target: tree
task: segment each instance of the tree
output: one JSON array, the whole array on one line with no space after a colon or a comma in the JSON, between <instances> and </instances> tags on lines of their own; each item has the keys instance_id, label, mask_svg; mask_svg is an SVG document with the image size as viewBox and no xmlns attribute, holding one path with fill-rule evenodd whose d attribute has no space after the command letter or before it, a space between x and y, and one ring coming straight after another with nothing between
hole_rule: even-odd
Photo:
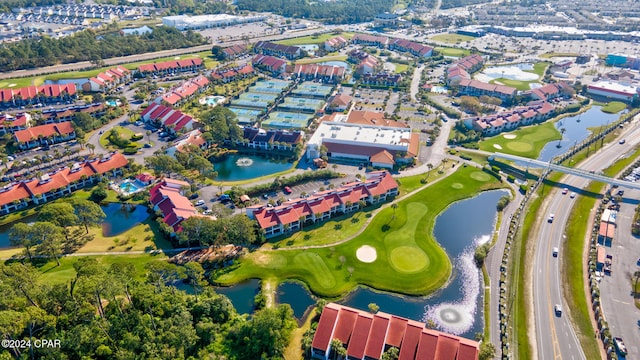
<instances>
[{"instance_id":1,"label":"tree","mask_svg":"<svg viewBox=\"0 0 640 360\"><path fill-rule=\"evenodd\" d=\"M393 203L391 206L391 207L393 210L392 220L396 218L396 211L398 207L398 204L397 203Z\"/></svg>"},{"instance_id":2,"label":"tree","mask_svg":"<svg viewBox=\"0 0 640 360\"><path fill-rule=\"evenodd\" d=\"M15 224L14 224L10 230L8 235L10 243L14 246L19 246L24 247L27 255L30 261L32 261L32 255L31 250L39 244L39 239L33 238L30 230L30 226L25 223L20 222Z\"/></svg>"},{"instance_id":3,"label":"tree","mask_svg":"<svg viewBox=\"0 0 640 360\"><path fill-rule=\"evenodd\" d=\"M335 338L331 340L330 345L333 355L333 360L343 359L346 354L346 350L343 345L343 344L339 339Z\"/></svg>"},{"instance_id":4,"label":"tree","mask_svg":"<svg viewBox=\"0 0 640 360\"><path fill-rule=\"evenodd\" d=\"M373 303L369 303L368 306L369 311L373 314L377 313L380 309L380 308L377 304Z\"/></svg>"},{"instance_id":5,"label":"tree","mask_svg":"<svg viewBox=\"0 0 640 360\"><path fill-rule=\"evenodd\" d=\"M68 237L69 233L68 228L72 226L78 225L79 221L78 217L74 212L73 206L67 202L55 202L44 205L38 214L38 220L50 222L58 226L63 228L65 238L68 242Z\"/></svg>"},{"instance_id":6,"label":"tree","mask_svg":"<svg viewBox=\"0 0 640 360\"><path fill-rule=\"evenodd\" d=\"M73 203L75 214L84 226L87 234L89 226L96 226L101 224L106 217L106 215L102 209L99 205L91 201L87 200L77 199Z\"/></svg>"},{"instance_id":7,"label":"tree","mask_svg":"<svg viewBox=\"0 0 640 360\"><path fill-rule=\"evenodd\" d=\"M58 267L60 265L59 257L62 253L62 239L66 234L62 227L56 225L50 222L35 222L30 228L33 237L39 239L40 247L44 253L55 258Z\"/></svg>"},{"instance_id":8,"label":"tree","mask_svg":"<svg viewBox=\"0 0 640 360\"><path fill-rule=\"evenodd\" d=\"M496 351L495 347L491 342L483 341L480 345L480 349L478 359L481 360L487 360L494 359L496 355Z\"/></svg>"},{"instance_id":9,"label":"tree","mask_svg":"<svg viewBox=\"0 0 640 360\"><path fill-rule=\"evenodd\" d=\"M205 272L201 264L197 262L191 261L184 265L184 269L186 280L192 287L193 291L195 295L196 301L198 301L198 295L201 291L202 287L205 283L204 276Z\"/></svg>"},{"instance_id":10,"label":"tree","mask_svg":"<svg viewBox=\"0 0 640 360\"><path fill-rule=\"evenodd\" d=\"M175 158L169 155L161 154L148 157L144 159L146 165L150 168L157 174L166 174L169 176L174 173L178 173L184 170L184 166L178 162Z\"/></svg>"},{"instance_id":11,"label":"tree","mask_svg":"<svg viewBox=\"0 0 640 360\"><path fill-rule=\"evenodd\" d=\"M287 304L281 304L274 308L267 308L260 310L254 314L251 320L240 323L238 326L230 331L229 338L232 344L231 350L237 359L280 359L284 358L284 352L290 340L291 335L296 326L291 307Z\"/></svg>"},{"instance_id":12,"label":"tree","mask_svg":"<svg viewBox=\"0 0 640 360\"><path fill-rule=\"evenodd\" d=\"M399 357L399 349L396 347L390 347L389 349L382 354L381 360L397 360Z\"/></svg>"}]
</instances>

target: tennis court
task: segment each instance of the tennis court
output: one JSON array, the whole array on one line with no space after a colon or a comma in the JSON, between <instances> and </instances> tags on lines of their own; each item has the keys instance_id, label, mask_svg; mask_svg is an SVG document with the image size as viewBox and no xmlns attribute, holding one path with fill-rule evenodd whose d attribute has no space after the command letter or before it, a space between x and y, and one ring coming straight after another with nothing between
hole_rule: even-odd
<instances>
[{"instance_id":1,"label":"tennis court","mask_svg":"<svg viewBox=\"0 0 640 360\"><path fill-rule=\"evenodd\" d=\"M257 83L250 87L248 91L251 93L279 94L286 88L290 85L290 81L274 80L270 80L268 81L258 81Z\"/></svg>"},{"instance_id":2,"label":"tennis court","mask_svg":"<svg viewBox=\"0 0 640 360\"><path fill-rule=\"evenodd\" d=\"M285 97L283 104L278 105L278 109L287 110L299 111L303 112L314 113L322 107L325 102L324 100L303 98L297 97Z\"/></svg>"},{"instance_id":3,"label":"tennis court","mask_svg":"<svg viewBox=\"0 0 640 360\"><path fill-rule=\"evenodd\" d=\"M259 110L233 107L228 107L228 109L235 113L240 124L252 124L257 121L257 116L263 112Z\"/></svg>"},{"instance_id":4,"label":"tennis court","mask_svg":"<svg viewBox=\"0 0 640 360\"><path fill-rule=\"evenodd\" d=\"M263 109L267 108L271 102L272 102L276 99L278 95L274 94L254 93L249 92L241 94L239 98L231 101L231 105L238 107L245 107Z\"/></svg>"},{"instance_id":5,"label":"tennis court","mask_svg":"<svg viewBox=\"0 0 640 360\"><path fill-rule=\"evenodd\" d=\"M313 116L309 114L295 113L280 111L275 111L270 113L267 119L262 122L262 126L266 127L282 129L303 129L307 127Z\"/></svg>"},{"instance_id":6,"label":"tennis court","mask_svg":"<svg viewBox=\"0 0 640 360\"><path fill-rule=\"evenodd\" d=\"M332 86L322 85L317 83L311 82L304 82L300 84L299 83L298 87L291 92L292 94L305 97L326 98L331 92L333 88Z\"/></svg>"}]
</instances>

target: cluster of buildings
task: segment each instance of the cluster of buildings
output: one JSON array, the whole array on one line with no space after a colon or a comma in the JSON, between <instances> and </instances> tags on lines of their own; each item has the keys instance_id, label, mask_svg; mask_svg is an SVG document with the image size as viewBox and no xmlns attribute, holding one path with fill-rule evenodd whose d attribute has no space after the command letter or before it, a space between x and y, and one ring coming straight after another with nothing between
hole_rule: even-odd
<instances>
[{"instance_id":1,"label":"cluster of buildings","mask_svg":"<svg viewBox=\"0 0 640 360\"><path fill-rule=\"evenodd\" d=\"M355 74L360 75L371 74L377 71L381 66L377 58L365 52L360 50L354 49L348 53L348 61L352 62L357 64Z\"/></svg>"},{"instance_id":2,"label":"cluster of buildings","mask_svg":"<svg viewBox=\"0 0 640 360\"><path fill-rule=\"evenodd\" d=\"M227 14L212 14L208 15L196 15L198 16L183 15L167 16L162 18L163 25L175 28L179 30L211 28L229 26L248 23L264 21L267 17L262 15L252 16L238 16Z\"/></svg>"},{"instance_id":3,"label":"cluster of buildings","mask_svg":"<svg viewBox=\"0 0 640 360\"><path fill-rule=\"evenodd\" d=\"M468 79L463 78L457 83L458 93L462 95L476 96L478 97L483 95L498 98L504 101L512 99L517 95L518 91L517 89L506 85L486 83L478 80Z\"/></svg>"},{"instance_id":4,"label":"cluster of buildings","mask_svg":"<svg viewBox=\"0 0 640 360\"><path fill-rule=\"evenodd\" d=\"M335 351L332 347L331 340L338 339L346 349L346 359L381 359L384 352L391 347L399 349L398 359L403 360L443 359L458 360L477 360L479 356L479 343L475 341L434 330L426 328L426 324L383 312L372 313L333 303L328 303L323 309L312 343L312 357L328 360Z\"/></svg>"},{"instance_id":5,"label":"cluster of buildings","mask_svg":"<svg viewBox=\"0 0 640 360\"><path fill-rule=\"evenodd\" d=\"M295 64L292 73L292 77L304 80L319 80L326 83L336 84L343 80L347 70L343 66L331 65L309 64Z\"/></svg>"},{"instance_id":6,"label":"cluster of buildings","mask_svg":"<svg viewBox=\"0 0 640 360\"><path fill-rule=\"evenodd\" d=\"M152 102L146 109L142 111L141 116L142 120L146 122L151 122L164 128L168 132L174 134L183 131L189 131L194 129L198 123L195 119L188 115L183 113L179 110L176 110L169 106L167 106L154 102Z\"/></svg>"},{"instance_id":7,"label":"cluster of buildings","mask_svg":"<svg viewBox=\"0 0 640 360\"><path fill-rule=\"evenodd\" d=\"M19 210L31 205L42 204L72 193L77 190L97 183L104 177L116 176L122 173L122 168L128 165L127 159L120 153L111 153L100 159L94 159L74 164L70 167L61 168L45 174L39 177L12 183L0 188L0 215L5 215Z\"/></svg>"},{"instance_id":8,"label":"cluster of buildings","mask_svg":"<svg viewBox=\"0 0 640 360\"><path fill-rule=\"evenodd\" d=\"M21 9L21 14L31 14L47 16L72 17L75 18L89 18L109 20L121 19L137 15L148 15L148 9L144 8L118 5L77 4L75 5L64 5L36 7Z\"/></svg>"},{"instance_id":9,"label":"cluster of buildings","mask_svg":"<svg viewBox=\"0 0 640 360\"><path fill-rule=\"evenodd\" d=\"M13 139L17 146L21 150L26 150L42 146L47 146L58 143L69 141L75 138L76 134L72 124L70 121L33 126L22 130L18 130L13 133Z\"/></svg>"},{"instance_id":10,"label":"cluster of buildings","mask_svg":"<svg viewBox=\"0 0 640 360\"><path fill-rule=\"evenodd\" d=\"M192 58L188 59L185 59L170 61L140 65L138 68L138 72L142 75L163 76L165 75L183 72L196 72L203 69L203 60L200 58Z\"/></svg>"},{"instance_id":11,"label":"cluster of buildings","mask_svg":"<svg viewBox=\"0 0 640 360\"><path fill-rule=\"evenodd\" d=\"M236 146L242 146L253 149L273 150L272 149L288 151L293 151L298 144L301 144L304 137L304 131L291 131L275 129L265 130L265 129L250 127L243 127L243 138L240 142L236 142Z\"/></svg>"},{"instance_id":12,"label":"cluster of buildings","mask_svg":"<svg viewBox=\"0 0 640 360\"><path fill-rule=\"evenodd\" d=\"M184 82L180 85L166 92L154 100L153 102L165 104L172 106L181 104L192 98L193 96L202 92L209 86L210 82L205 76L201 75Z\"/></svg>"},{"instance_id":13,"label":"cluster of buildings","mask_svg":"<svg viewBox=\"0 0 640 360\"><path fill-rule=\"evenodd\" d=\"M366 180L346 184L338 188L319 192L310 197L293 199L275 207L262 204L247 207L246 213L249 218L256 220L268 238L300 230L306 222L320 222L325 221L336 215L356 211L361 207L360 202L364 201L367 205L384 202L398 195L398 185L389 172L383 171L366 173Z\"/></svg>"},{"instance_id":14,"label":"cluster of buildings","mask_svg":"<svg viewBox=\"0 0 640 360\"><path fill-rule=\"evenodd\" d=\"M232 60L244 55L248 53L248 49L246 45L242 44L237 44L224 48L223 51L224 57L228 60Z\"/></svg>"},{"instance_id":15,"label":"cluster of buildings","mask_svg":"<svg viewBox=\"0 0 640 360\"><path fill-rule=\"evenodd\" d=\"M193 216L201 216L188 198L183 195L183 188L190 187L189 183L183 181L167 178L164 179L149 190L150 202L153 207L154 211L160 211L164 221L168 226L172 227L175 233L179 232L181 229L180 223L185 220Z\"/></svg>"},{"instance_id":16,"label":"cluster of buildings","mask_svg":"<svg viewBox=\"0 0 640 360\"><path fill-rule=\"evenodd\" d=\"M228 66L213 70L209 76L215 81L219 81L223 83L227 83L233 81L243 79L254 75L255 71L251 63L245 63L244 65L236 66Z\"/></svg>"},{"instance_id":17,"label":"cluster of buildings","mask_svg":"<svg viewBox=\"0 0 640 360\"><path fill-rule=\"evenodd\" d=\"M259 41L254 45L253 50L257 53L268 55L283 57L289 60L293 60L299 58L303 55L302 48L297 46L289 45L278 44L270 42L264 41Z\"/></svg>"},{"instance_id":18,"label":"cluster of buildings","mask_svg":"<svg viewBox=\"0 0 640 360\"><path fill-rule=\"evenodd\" d=\"M412 132L410 128L400 122L384 119L383 113L353 110L348 114L335 113L324 118L308 142L306 153L307 159L311 160L322 157L325 148L327 158L334 161L369 165L380 168L392 168L398 165L411 163L418 154L419 146L419 134Z\"/></svg>"},{"instance_id":19,"label":"cluster of buildings","mask_svg":"<svg viewBox=\"0 0 640 360\"><path fill-rule=\"evenodd\" d=\"M255 67L266 72L270 73L272 76L277 77L283 74L286 70L287 62L280 58L268 55L257 54L253 57L252 62Z\"/></svg>"},{"instance_id":20,"label":"cluster of buildings","mask_svg":"<svg viewBox=\"0 0 640 360\"><path fill-rule=\"evenodd\" d=\"M398 38L391 40L388 44L388 49L398 51L407 52L417 57L431 57L433 54L433 48L429 46L407 40Z\"/></svg>"},{"instance_id":21,"label":"cluster of buildings","mask_svg":"<svg viewBox=\"0 0 640 360\"><path fill-rule=\"evenodd\" d=\"M465 123L470 126L475 130L481 132L483 136L492 136L505 131L511 131L521 126L530 125L537 122L541 122L555 116L555 107L548 102L542 101L531 103L527 106L517 108L503 112L482 117L476 117L465 119Z\"/></svg>"},{"instance_id":22,"label":"cluster of buildings","mask_svg":"<svg viewBox=\"0 0 640 360\"><path fill-rule=\"evenodd\" d=\"M85 83L81 85L82 90L86 92L104 92L114 88L123 83L130 81L132 77L131 71L121 66L116 67L100 73L94 77L92 77Z\"/></svg>"},{"instance_id":23,"label":"cluster of buildings","mask_svg":"<svg viewBox=\"0 0 640 360\"><path fill-rule=\"evenodd\" d=\"M384 36L357 33L352 39L352 43L357 44L369 46L375 46L381 48L385 48L389 42L389 38Z\"/></svg>"},{"instance_id":24,"label":"cluster of buildings","mask_svg":"<svg viewBox=\"0 0 640 360\"><path fill-rule=\"evenodd\" d=\"M323 47L325 51L330 52L337 51L347 46L349 42L349 41L341 36L337 36L327 40L323 43Z\"/></svg>"},{"instance_id":25,"label":"cluster of buildings","mask_svg":"<svg viewBox=\"0 0 640 360\"><path fill-rule=\"evenodd\" d=\"M449 66L446 71L446 81L447 85L453 85L458 84L460 80L465 79L471 79L471 74L478 71L482 68L484 64L484 60L481 55L476 54L472 54L474 55L467 56L456 61Z\"/></svg>"},{"instance_id":26,"label":"cluster of buildings","mask_svg":"<svg viewBox=\"0 0 640 360\"><path fill-rule=\"evenodd\" d=\"M63 102L71 102L77 98L77 89L74 83L66 84L53 84L37 86L30 86L18 88L8 88L0 89L0 107L18 107L30 105L41 104L45 105Z\"/></svg>"}]
</instances>

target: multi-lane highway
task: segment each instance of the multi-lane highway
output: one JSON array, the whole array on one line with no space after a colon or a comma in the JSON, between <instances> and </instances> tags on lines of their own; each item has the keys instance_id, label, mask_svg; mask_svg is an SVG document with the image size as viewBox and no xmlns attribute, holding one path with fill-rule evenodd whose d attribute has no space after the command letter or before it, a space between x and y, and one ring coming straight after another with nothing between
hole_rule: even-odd
<instances>
[{"instance_id":1,"label":"multi-lane highway","mask_svg":"<svg viewBox=\"0 0 640 360\"><path fill-rule=\"evenodd\" d=\"M542 359L586 359L568 315L571 311L564 302L562 290L563 285L560 270L563 257L564 230L566 223L572 212L572 205L576 201L569 196L571 192L576 191L580 197L580 189L585 188L590 180L568 175L563 182L569 189L569 193L563 195L561 189L555 189L547 200L547 204L540 216L540 227L537 235L532 274L533 278L533 300L535 317L537 352L537 358ZM607 145L600 151L578 166L584 170L599 172L620 158L627 155L640 141L640 128L635 119L623 136L628 140L624 145L614 142ZM554 307L558 303L562 308L562 314L556 314ZM555 246L559 249L558 257L554 257L552 253ZM550 214L555 214L553 221L549 222Z\"/></svg>"}]
</instances>

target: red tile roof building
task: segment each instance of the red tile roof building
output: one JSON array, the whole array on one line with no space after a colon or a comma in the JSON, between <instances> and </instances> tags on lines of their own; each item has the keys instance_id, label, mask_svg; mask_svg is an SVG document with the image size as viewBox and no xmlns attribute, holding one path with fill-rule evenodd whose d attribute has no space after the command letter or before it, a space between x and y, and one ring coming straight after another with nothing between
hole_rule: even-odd
<instances>
[{"instance_id":1,"label":"red tile roof building","mask_svg":"<svg viewBox=\"0 0 640 360\"><path fill-rule=\"evenodd\" d=\"M325 50L331 52L336 51L348 45L349 41L344 38L340 36L336 36L325 41L323 44Z\"/></svg>"},{"instance_id":2,"label":"red tile roof building","mask_svg":"<svg viewBox=\"0 0 640 360\"><path fill-rule=\"evenodd\" d=\"M39 121L46 124L53 123L57 123L67 121L72 121L77 113L86 113L95 118L102 116L107 112L104 103L92 103L94 104L81 105L77 105L59 109L49 109L43 110L39 117Z\"/></svg>"},{"instance_id":3,"label":"red tile roof building","mask_svg":"<svg viewBox=\"0 0 640 360\"><path fill-rule=\"evenodd\" d=\"M385 201L398 195L398 185L389 172L384 171L368 172L364 181L348 183L339 188L319 192L310 197L293 199L275 207L268 207L263 204L255 205L247 208L246 213L251 219L255 219L264 231L267 238L285 234L289 232L300 230L304 222L314 222L325 221L335 215L354 211L360 208L359 200L363 200L368 204L374 204Z\"/></svg>"},{"instance_id":4,"label":"red tile roof building","mask_svg":"<svg viewBox=\"0 0 640 360\"><path fill-rule=\"evenodd\" d=\"M131 71L121 66L117 66L117 67L98 74L94 77L92 77L85 83L81 85L83 91L88 92L102 92L111 89L119 84L123 83L131 79Z\"/></svg>"},{"instance_id":5,"label":"red tile roof building","mask_svg":"<svg viewBox=\"0 0 640 360\"><path fill-rule=\"evenodd\" d=\"M254 75L255 71L251 63L246 63L241 66L235 66L231 67L227 66L216 69L212 71L210 77L215 81L219 81L225 83L237 80L246 78Z\"/></svg>"},{"instance_id":6,"label":"red tile roof building","mask_svg":"<svg viewBox=\"0 0 640 360\"><path fill-rule=\"evenodd\" d=\"M459 93L472 96L480 96L484 95L496 97L505 100L513 99L518 92L516 88L503 85L485 83L477 80L465 79L461 79L459 83L458 82Z\"/></svg>"},{"instance_id":7,"label":"red tile roof building","mask_svg":"<svg viewBox=\"0 0 640 360\"><path fill-rule=\"evenodd\" d=\"M183 103L191 99L194 95L202 92L209 86L210 82L205 76L200 75L195 78L187 81L172 89L155 99L154 102L159 103L163 103L172 106Z\"/></svg>"},{"instance_id":8,"label":"red tile roof building","mask_svg":"<svg viewBox=\"0 0 640 360\"><path fill-rule=\"evenodd\" d=\"M5 215L26 207L32 204L42 204L63 196L70 194L74 191L87 186L95 184L104 176L115 176L122 173L122 168L128 165L127 159L121 153L111 153L100 159L87 160L81 163L77 163L70 167L62 168L45 174L40 177L8 184L0 189L0 215Z\"/></svg>"},{"instance_id":9,"label":"red tile roof building","mask_svg":"<svg viewBox=\"0 0 640 360\"><path fill-rule=\"evenodd\" d=\"M229 47L223 49L223 51L225 59L234 59L239 57L242 55L246 54L248 51L247 46L243 44L239 44L237 45L233 45Z\"/></svg>"},{"instance_id":10,"label":"red tile roof building","mask_svg":"<svg viewBox=\"0 0 640 360\"><path fill-rule=\"evenodd\" d=\"M9 133L15 133L16 131L23 130L27 129L30 125L32 118L30 114L26 113L19 113L14 115L8 114L0 114L0 136Z\"/></svg>"},{"instance_id":11,"label":"red tile roof building","mask_svg":"<svg viewBox=\"0 0 640 360\"><path fill-rule=\"evenodd\" d=\"M174 133L192 130L198 126L198 122L190 116L170 107L153 102L141 113L141 119L146 122L152 122L163 127L167 131Z\"/></svg>"},{"instance_id":12,"label":"red tile roof building","mask_svg":"<svg viewBox=\"0 0 640 360\"><path fill-rule=\"evenodd\" d=\"M352 43L359 44L375 46L382 48L385 48L389 42L389 38L382 36L378 36L366 34L362 34L358 33L352 39Z\"/></svg>"},{"instance_id":13,"label":"red tile roof building","mask_svg":"<svg viewBox=\"0 0 640 360\"><path fill-rule=\"evenodd\" d=\"M395 39L390 42L388 46L390 50L398 50L404 52L408 52L415 56L420 57L428 57L432 56L433 52L433 48L429 46L407 40L403 39Z\"/></svg>"},{"instance_id":14,"label":"red tile roof building","mask_svg":"<svg viewBox=\"0 0 640 360\"><path fill-rule=\"evenodd\" d=\"M263 41L258 41L253 48L256 53L260 53L266 55L271 55L284 57L290 60L298 58L302 56L302 49L297 46L286 45Z\"/></svg>"},{"instance_id":15,"label":"red tile roof building","mask_svg":"<svg viewBox=\"0 0 640 360\"><path fill-rule=\"evenodd\" d=\"M138 70L141 74L145 75L149 74L162 76L170 73L181 72L193 71L197 71L203 68L203 60L200 58L191 58L189 59L177 60L157 63L145 64L139 66Z\"/></svg>"},{"instance_id":16,"label":"red tile roof building","mask_svg":"<svg viewBox=\"0 0 640 360\"><path fill-rule=\"evenodd\" d=\"M77 136L70 121L65 122L48 124L30 127L25 129L14 132L14 140L20 149L25 150L40 146L44 146L67 141L74 139Z\"/></svg>"},{"instance_id":17,"label":"red tile roof building","mask_svg":"<svg viewBox=\"0 0 640 360\"><path fill-rule=\"evenodd\" d=\"M476 117L465 119L465 122L470 121L472 127L476 130L481 132L483 136L492 136L504 131L510 131L522 126L530 125L537 122L541 122L547 120L555 115L555 109L553 105L547 102L533 102L528 105L503 112L482 117Z\"/></svg>"},{"instance_id":18,"label":"red tile roof building","mask_svg":"<svg viewBox=\"0 0 640 360\"><path fill-rule=\"evenodd\" d=\"M345 67L341 66L312 64L295 64L292 73L293 76L305 80L313 80L317 79L327 83L338 83L344 78L346 71Z\"/></svg>"},{"instance_id":19,"label":"red tile roof building","mask_svg":"<svg viewBox=\"0 0 640 360\"><path fill-rule=\"evenodd\" d=\"M199 214L194 206L187 197L182 195L182 188L190 186L187 182L166 178L150 189L150 202L156 211L161 210L164 222L173 228L175 232L180 232L180 223L187 218L194 216L199 216Z\"/></svg>"},{"instance_id":20,"label":"red tile roof building","mask_svg":"<svg viewBox=\"0 0 640 360\"><path fill-rule=\"evenodd\" d=\"M425 328L426 324L382 312L374 314L334 303L330 303L325 306L316 330L312 344L312 354L313 358L328 359L335 352L331 348L331 340L336 339L340 340L347 351L347 359L380 359L386 348L395 347L399 349L399 360L477 360L479 355L479 343L475 341L445 333Z\"/></svg>"},{"instance_id":21,"label":"red tile roof building","mask_svg":"<svg viewBox=\"0 0 640 360\"><path fill-rule=\"evenodd\" d=\"M31 104L50 104L58 102L68 102L77 98L77 91L74 83L60 85L56 84L36 86L31 86L20 88L10 88L0 89L0 106L6 107L25 106Z\"/></svg>"},{"instance_id":22,"label":"red tile roof building","mask_svg":"<svg viewBox=\"0 0 640 360\"><path fill-rule=\"evenodd\" d=\"M258 54L253 57L252 62L254 66L258 69L268 72L275 76L277 76L285 72L287 62L280 58L272 56Z\"/></svg>"}]
</instances>

